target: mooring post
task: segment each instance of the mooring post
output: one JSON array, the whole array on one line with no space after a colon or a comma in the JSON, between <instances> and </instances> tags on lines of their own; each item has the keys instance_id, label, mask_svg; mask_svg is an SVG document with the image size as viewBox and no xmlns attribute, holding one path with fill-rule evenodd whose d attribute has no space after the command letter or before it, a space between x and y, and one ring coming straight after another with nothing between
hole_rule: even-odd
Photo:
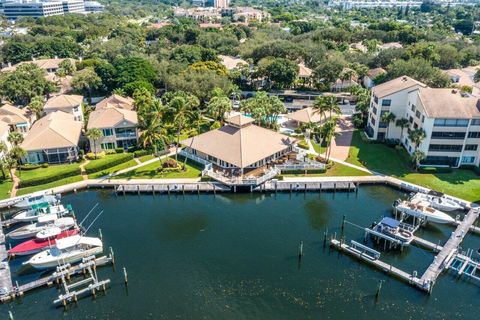
<instances>
[{"instance_id":1,"label":"mooring post","mask_svg":"<svg viewBox=\"0 0 480 320\"><path fill-rule=\"evenodd\" d=\"M128 285L128 275L125 267L123 267L124 279L125 284Z\"/></svg>"},{"instance_id":2,"label":"mooring post","mask_svg":"<svg viewBox=\"0 0 480 320\"><path fill-rule=\"evenodd\" d=\"M182 184L182 194L185 195L185 186L186 185Z\"/></svg>"},{"instance_id":3,"label":"mooring post","mask_svg":"<svg viewBox=\"0 0 480 320\"><path fill-rule=\"evenodd\" d=\"M199 184L197 184L197 195L200 195L200 191Z\"/></svg>"},{"instance_id":4,"label":"mooring post","mask_svg":"<svg viewBox=\"0 0 480 320\"><path fill-rule=\"evenodd\" d=\"M152 183L152 193L154 197L155 195L155 187Z\"/></svg>"},{"instance_id":5,"label":"mooring post","mask_svg":"<svg viewBox=\"0 0 480 320\"><path fill-rule=\"evenodd\" d=\"M292 184L290 182L290 195L292 192Z\"/></svg>"},{"instance_id":6,"label":"mooring post","mask_svg":"<svg viewBox=\"0 0 480 320\"><path fill-rule=\"evenodd\" d=\"M322 191L322 183L320 183L319 186L319 197L321 197Z\"/></svg>"},{"instance_id":7,"label":"mooring post","mask_svg":"<svg viewBox=\"0 0 480 320\"><path fill-rule=\"evenodd\" d=\"M110 246L109 248L110 252L110 256L112 263L112 265L115 265L115 257L114 252L112 247Z\"/></svg>"},{"instance_id":8,"label":"mooring post","mask_svg":"<svg viewBox=\"0 0 480 320\"><path fill-rule=\"evenodd\" d=\"M345 217L346 219L345 215L343 215L341 229L343 233L344 229L345 223Z\"/></svg>"},{"instance_id":9,"label":"mooring post","mask_svg":"<svg viewBox=\"0 0 480 320\"><path fill-rule=\"evenodd\" d=\"M171 185L167 184L167 192L169 196L170 194L170 186Z\"/></svg>"},{"instance_id":10,"label":"mooring post","mask_svg":"<svg viewBox=\"0 0 480 320\"><path fill-rule=\"evenodd\" d=\"M122 185L123 196L125 197L125 193L126 195L125 190L125 185Z\"/></svg>"},{"instance_id":11,"label":"mooring post","mask_svg":"<svg viewBox=\"0 0 480 320\"><path fill-rule=\"evenodd\" d=\"M99 228L99 231L98 229L100 239L103 241L103 236L101 228Z\"/></svg>"},{"instance_id":12,"label":"mooring post","mask_svg":"<svg viewBox=\"0 0 480 320\"><path fill-rule=\"evenodd\" d=\"M378 284L378 285L375 297L378 298L382 287L383 280L380 280Z\"/></svg>"},{"instance_id":13,"label":"mooring post","mask_svg":"<svg viewBox=\"0 0 480 320\"><path fill-rule=\"evenodd\" d=\"M213 190L215 196L216 194L216 186L217 185L213 184Z\"/></svg>"},{"instance_id":14,"label":"mooring post","mask_svg":"<svg viewBox=\"0 0 480 320\"><path fill-rule=\"evenodd\" d=\"M303 255L303 241L300 241L299 250L299 257L302 257Z\"/></svg>"},{"instance_id":15,"label":"mooring post","mask_svg":"<svg viewBox=\"0 0 480 320\"><path fill-rule=\"evenodd\" d=\"M236 184L233 189L234 191L235 194L237 191L237 189Z\"/></svg>"},{"instance_id":16,"label":"mooring post","mask_svg":"<svg viewBox=\"0 0 480 320\"><path fill-rule=\"evenodd\" d=\"M304 188L304 193L308 192L307 191L307 183L305 183Z\"/></svg>"},{"instance_id":17,"label":"mooring post","mask_svg":"<svg viewBox=\"0 0 480 320\"><path fill-rule=\"evenodd\" d=\"M10 320L14 320L14 317L11 311L9 311L9 318Z\"/></svg>"},{"instance_id":18,"label":"mooring post","mask_svg":"<svg viewBox=\"0 0 480 320\"><path fill-rule=\"evenodd\" d=\"M324 237L323 244L324 248L326 246L327 238L327 229L325 226Z\"/></svg>"},{"instance_id":19,"label":"mooring post","mask_svg":"<svg viewBox=\"0 0 480 320\"><path fill-rule=\"evenodd\" d=\"M141 186L137 185L137 194L140 195L140 187Z\"/></svg>"},{"instance_id":20,"label":"mooring post","mask_svg":"<svg viewBox=\"0 0 480 320\"><path fill-rule=\"evenodd\" d=\"M334 194L336 191L336 182L334 182Z\"/></svg>"},{"instance_id":21,"label":"mooring post","mask_svg":"<svg viewBox=\"0 0 480 320\"><path fill-rule=\"evenodd\" d=\"M275 194L277 194L278 188L278 183L279 182L275 181Z\"/></svg>"}]
</instances>

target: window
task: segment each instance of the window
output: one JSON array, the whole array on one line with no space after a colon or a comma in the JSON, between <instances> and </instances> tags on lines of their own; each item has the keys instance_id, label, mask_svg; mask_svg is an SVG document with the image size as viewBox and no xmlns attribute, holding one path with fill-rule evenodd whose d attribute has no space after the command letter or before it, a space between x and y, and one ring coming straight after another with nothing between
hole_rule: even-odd
<instances>
[{"instance_id":1,"label":"window","mask_svg":"<svg viewBox=\"0 0 480 320\"><path fill-rule=\"evenodd\" d=\"M418 129L418 127L419 127L417 123L414 123L414 129Z\"/></svg>"},{"instance_id":2,"label":"window","mask_svg":"<svg viewBox=\"0 0 480 320\"><path fill-rule=\"evenodd\" d=\"M475 161L475 157L471 156L464 156L463 158L462 156L461 162L465 164L473 164Z\"/></svg>"},{"instance_id":3,"label":"window","mask_svg":"<svg viewBox=\"0 0 480 320\"><path fill-rule=\"evenodd\" d=\"M377 105L378 103L378 97L374 95L374 101Z\"/></svg>"},{"instance_id":4,"label":"window","mask_svg":"<svg viewBox=\"0 0 480 320\"><path fill-rule=\"evenodd\" d=\"M458 157L438 156L427 156L426 159L421 162L422 164L429 165L446 165L450 166L455 167L458 165L459 158Z\"/></svg>"},{"instance_id":5,"label":"window","mask_svg":"<svg viewBox=\"0 0 480 320\"><path fill-rule=\"evenodd\" d=\"M413 122L413 117L410 116L409 119L410 124L414 123Z\"/></svg>"},{"instance_id":6,"label":"window","mask_svg":"<svg viewBox=\"0 0 480 320\"><path fill-rule=\"evenodd\" d=\"M73 110L74 112L78 112L79 110L79 108L78 107L74 107Z\"/></svg>"},{"instance_id":7,"label":"window","mask_svg":"<svg viewBox=\"0 0 480 320\"><path fill-rule=\"evenodd\" d=\"M106 150L115 149L115 144L113 143L102 143L101 145L101 149Z\"/></svg>"},{"instance_id":8,"label":"window","mask_svg":"<svg viewBox=\"0 0 480 320\"><path fill-rule=\"evenodd\" d=\"M382 106L391 106L391 99L383 99L382 102Z\"/></svg>"},{"instance_id":9,"label":"window","mask_svg":"<svg viewBox=\"0 0 480 320\"><path fill-rule=\"evenodd\" d=\"M471 125L480 125L480 119L472 119L471 121Z\"/></svg>"},{"instance_id":10,"label":"window","mask_svg":"<svg viewBox=\"0 0 480 320\"><path fill-rule=\"evenodd\" d=\"M421 118L422 123L424 123L425 117L426 116L422 115L422 120Z\"/></svg>"},{"instance_id":11,"label":"window","mask_svg":"<svg viewBox=\"0 0 480 320\"><path fill-rule=\"evenodd\" d=\"M435 119L434 124L434 126L454 127L467 127L468 125L468 120L466 119Z\"/></svg>"},{"instance_id":12,"label":"window","mask_svg":"<svg viewBox=\"0 0 480 320\"><path fill-rule=\"evenodd\" d=\"M372 117L371 120L372 125L375 126L376 122L375 123L375 118Z\"/></svg>"},{"instance_id":13,"label":"window","mask_svg":"<svg viewBox=\"0 0 480 320\"><path fill-rule=\"evenodd\" d=\"M467 144L466 146L465 144L465 149L463 150L468 151L476 151L478 147L478 145L474 144Z\"/></svg>"},{"instance_id":14,"label":"window","mask_svg":"<svg viewBox=\"0 0 480 320\"><path fill-rule=\"evenodd\" d=\"M377 108L375 107L374 106L372 111L374 112L372 113L376 115L377 113Z\"/></svg>"},{"instance_id":15,"label":"window","mask_svg":"<svg viewBox=\"0 0 480 320\"><path fill-rule=\"evenodd\" d=\"M465 132L441 132L433 131L431 137L433 139L450 139L463 140L465 137Z\"/></svg>"},{"instance_id":16,"label":"window","mask_svg":"<svg viewBox=\"0 0 480 320\"><path fill-rule=\"evenodd\" d=\"M469 132L468 134L468 138L480 138L480 132Z\"/></svg>"},{"instance_id":17,"label":"window","mask_svg":"<svg viewBox=\"0 0 480 320\"><path fill-rule=\"evenodd\" d=\"M113 134L113 129L109 128L111 129L102 129L102 132L103 136L112 136Z\"/></svg>"},{"instance_id":18,"label":"window","mask_svg":"<svg viewBox=\"0 0 480 320\"><path fill-rule=\"evenodd\" d=\"M411 109L412 112L415 112L416 108L414 104L412 104Z\"/></svg>"},{"instance_id":19,"label":"window","mask_svg":"<svg viewBox=\"0 0 480 320\"><path fill-rule=\"evenodd\" d=\"M420 119L421 115L420 111L417 110L415 114L418 119Z\"/></svg>"},{"instance_id":20,"label":"window","mask_svg":"<svg viewBox=\"0 0 480 320\"><path fill-rule=\"evenodd\" d=\"M436 144L430 144L429 149L429 151L433 151L450 152L461 152L462 150L462 145L454 145Z\"/></svg>"}]
</instances>

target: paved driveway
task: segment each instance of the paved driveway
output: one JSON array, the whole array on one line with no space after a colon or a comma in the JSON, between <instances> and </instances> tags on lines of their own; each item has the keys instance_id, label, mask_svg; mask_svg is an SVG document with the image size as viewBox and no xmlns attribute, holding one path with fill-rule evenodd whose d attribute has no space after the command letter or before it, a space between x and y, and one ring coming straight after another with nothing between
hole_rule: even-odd
<instances>
[{"instance_id":1,"label":"paved driveway","mask_svg":"<svg viewBox=\"0 0 480 320\"><path fill-rule=\"evenodd\" d=\"M352 138L354 128L351 120L351 116L343 116L339 118L336 129L336 136L332 142L331 153L331 157L343 161L347 159Z\"/></svg>"}]
</instances>

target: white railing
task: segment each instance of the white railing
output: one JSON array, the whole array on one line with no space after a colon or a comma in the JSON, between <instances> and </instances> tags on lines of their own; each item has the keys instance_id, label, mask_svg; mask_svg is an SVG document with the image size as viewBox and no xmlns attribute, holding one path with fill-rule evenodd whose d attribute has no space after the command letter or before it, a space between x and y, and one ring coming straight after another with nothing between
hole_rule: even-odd
<instances>
[{"instance_id":1,"label":"white railing","mask_svg":"<svg viewBox=\"0 0 480 320\"><path fill-rule=\"evenodd\" d=\"M212 170L203 170L203 174L228 185L259 185L273 178L280 173L280 170L276 168L272 168L260 177L240 177L242 176L234 177L229 177L219 173L215 172Z\"/></svg>"},{"instance_id":2,"label":"white railing","mask_svg":"<svg viewBox=\"0 0 480 320\"><path fill-rule=\"evenodd\" d=\"M181 150L180 150L178 154L185 157L189 159L197 162L206 166L211 165L211 164L209 161L192 154L183 149Z\"/></svg>"},{"instance_id":3,"label":"white railing","mask_svg":"<svg viewBox=\"0 0 480 320\"><path fill-rule=\"evenodd\" d=\"M302 163L298 164L288 164L276 165L276 166L280 171L285 170L310 170L317 169L324 170L325 168L325 164L321 163Z\"/></svg>"}]
</instances>

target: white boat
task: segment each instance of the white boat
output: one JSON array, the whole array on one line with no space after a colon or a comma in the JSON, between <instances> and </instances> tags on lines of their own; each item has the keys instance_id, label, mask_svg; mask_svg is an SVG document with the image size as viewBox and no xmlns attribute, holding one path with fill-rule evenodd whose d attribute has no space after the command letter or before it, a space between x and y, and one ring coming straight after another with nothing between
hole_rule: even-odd
<instances>
[{"instance_id":1,"label":"white boat","mask_svg":"<svg viewBox=\"0 0 480 320\"><path fill-rule=\"evenodd\" d=\"M394 207L401 212L409 215L415 217L420 218L426 221L431 222L442 224L448 224L456 222L452 217L445 213L436 209L429 207L429 203L425 201L406 201L398 200L394 202Z\"/></svg>"},{"instance_id":2,"label":"white boat","mask_svg":"<svg viewBox=\"0 0 480 320\"><path fill-rule=\"evenodd\" d=\"M428 194L422 193L417 193L413 195L410 199L411 201L416 200L426 201L429 202L430 206L434 208L439 210L446 211L463 210L464 208L459 204L449 199L445 198L443 194L431 190Z\"/></svg>"},{"instance_id":3,"label":"white boat","mask_svg":"<svg viewBox=\"0 0 480 320\"><path fill-rule=\"evenodd\" d=\"M23 264L29 264L36 269L44 269L53 268L59 265L63 265L68 263L72 264L80 261L86 257L98 254L103 252L103 243L99 238L87 237L76 235L73 236L57 240L55 246L52 247L35 255Z\"/></svg>"},{"instance_id":4,"label":"white boat","mask_svg":"<svg viewBox=\"0 0 480 320\"><path fill-rule=\"evenodd\" d=\"M22 208L27 209L25 208L30 208L35 205L46 202L51 204L55 204L59 201L59 196L40 194L35 195L35 194L15 204L14 206L18 208Z\"/></svg>"},{"instance_id":5,"label":"white boat","mask_svg":"<svg viewBox=\"0 0 480 320\"><path fill-rule=\"evenodd\" d=\"M75 226L75 221L73 218L69 217L58 218L56 214L50 214L39 217L37 223L27 225L14 230L5 235L9 238L15 240L28 238L36 236L36 234L47 229L56 227L62 230L66 230L71 228Z\"/></svg>"},{"instance_id":6,"label":"white boat","mask_svg":"<svg viewBox=\"0 0 480 320\"><path fill-rule=\"evenodd\" d=\"M409 245L412 241L414 236L412 232L406 228L404 226L400 221L387 217L385 217L377 224L373 228L374 231L384 234L390 237L401 241L405 245Z\"/></svg>"},{"instance_id":7,"label":"white boat","mask_svg":"<svg viewBox=\"0 0 480 320\"><path fill-rule=\"evenodd\" d=\"M46 202L37 205L33 205L31 209L22 211L13 217L13 220L19 222L28 222L37 221L39 217L50 214L55 214L59 217L65 216L70 213L72 207L68 206L65 208L62 204L56 205L51 205Z\"/></svg>"}]
</instances>

